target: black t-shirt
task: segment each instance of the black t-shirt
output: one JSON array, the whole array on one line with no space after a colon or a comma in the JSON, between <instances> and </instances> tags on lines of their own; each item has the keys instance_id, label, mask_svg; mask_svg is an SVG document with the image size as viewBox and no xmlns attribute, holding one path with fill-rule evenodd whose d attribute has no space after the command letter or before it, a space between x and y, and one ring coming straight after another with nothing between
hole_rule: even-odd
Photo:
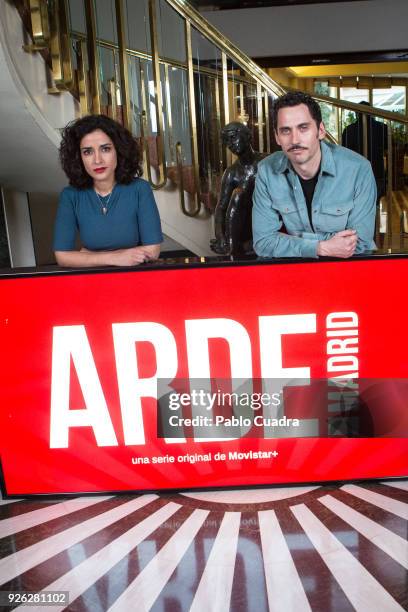
<instances>
[{"instance_id":1,"label":"black t-shirt","mask_svg":"<svg viewBox=\"0 0 408 612\"><path fill-rule=\"evenodd\" d=\"M309 219L313 228L312 221L312 202L315 189L318 180L319 174L319 170L316 175L309 179L304 179L299 175L298 175L306 202Z\"/></svg>"}]
</instances>

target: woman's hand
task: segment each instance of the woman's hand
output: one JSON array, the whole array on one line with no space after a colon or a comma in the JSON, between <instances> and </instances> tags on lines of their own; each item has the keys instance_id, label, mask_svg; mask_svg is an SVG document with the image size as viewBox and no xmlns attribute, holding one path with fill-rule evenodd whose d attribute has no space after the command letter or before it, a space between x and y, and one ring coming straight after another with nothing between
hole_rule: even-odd
<instances>
[{"instance_id":1,"label":"woman's hand","mask_svg":"<svg viewBox=\"0 0 408 612\"><path fill-rule=\"evenodd\" d=\"M114 259L114 265L121 266L131 266L157 259L160 252L160 245L145 245L147 246L142 246L119 250L112 252Z\"/></svg>"},{"instance_id":2,"label":"woman's hand","mask_svg":"<svg viewBox=\"0 0 408 612\"><path fill-rule=\"evenodd\" d=\"M127 266L134 266L152 260L157 259L160 253L160 244L148 245L110 251L91 251L83 248L79 251L56 251L55 255L58 265L69 267L77 267L118 266L122 267Z\"/></svg>"}]
</instances>

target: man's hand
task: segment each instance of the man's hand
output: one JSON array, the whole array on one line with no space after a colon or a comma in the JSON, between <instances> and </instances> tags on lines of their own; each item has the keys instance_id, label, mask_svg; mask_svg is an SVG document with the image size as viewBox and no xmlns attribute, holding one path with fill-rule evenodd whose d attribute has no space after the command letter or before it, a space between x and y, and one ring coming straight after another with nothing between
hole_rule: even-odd
<instances>
[{"instance_id":1,"label":"man's hand","mask_svg":"<svg viewBox=\"0 0 408 612\"><path fill-rule=\"evenodd\" d=\"M318 243L317 251L317 255L320 256L332 257L347 258L351 257L354 253L356 248L358 236L356 230L348 229L336 233L332 238Z\"/></svg>"}]
</instances>

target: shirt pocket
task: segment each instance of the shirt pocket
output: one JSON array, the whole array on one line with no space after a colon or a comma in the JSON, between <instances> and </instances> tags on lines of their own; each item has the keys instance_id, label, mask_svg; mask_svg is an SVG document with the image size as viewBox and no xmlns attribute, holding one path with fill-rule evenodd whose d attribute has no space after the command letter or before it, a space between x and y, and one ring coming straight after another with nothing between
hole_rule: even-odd
<instances>
[{"instance_id":1,"label":"shirt pocket","mask_svg":"<svg viewBox=\"0 0 408 612\"><path fill-rule=\"evenodd\" d=\"M323 206L318 216L318 222L314 224L316 229L321 232L337 232L346 229L350 212L353 207L353 202L348 201L344 203L340 203L333 206Z\"/></svg>"},{"instance_id":2,"label":"shirt pocket","mask_svg":"<svg viewBox=\"0 0 408 612\"><path fill-rule=\"evenodd\" d=\"M289 231L303 231L303 224L302 224L298 209L295 203L284 200L280 201L278 200L274 200L273 207L277 210L281 217L283 221L285 228Z\"/></svg>"}]
</instances>

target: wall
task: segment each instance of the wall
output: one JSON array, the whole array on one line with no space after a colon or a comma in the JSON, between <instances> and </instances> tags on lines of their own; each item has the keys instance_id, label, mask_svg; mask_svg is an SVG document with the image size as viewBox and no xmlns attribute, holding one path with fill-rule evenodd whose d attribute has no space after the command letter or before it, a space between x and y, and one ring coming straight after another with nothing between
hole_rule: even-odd
<instances>
[{"instance_id":1,"label":"wall","mask_svg":"<svg viewBox=\"0 0 408 612\"><path fill-rule=\"evenodd\" d=\"M203 206L198 217L191 218L184 215L181 210L178 189L173 187L169 181L166 188L154 192L157 205L159 209L163 232L185 248L200 256L209 256L214 255L209 246L210 239L214 237L213 220L213 216L209 216L205 211ZM186 204L188 207L188 195L186 192Z\"/></svg>"},{"instance_id":2,"label":"wall","mask_svg":"<svg viewBox=\"0 0 408 612\"><path fill-rule=\"evenodd\" d=\"M31 221L29 211L27 194L23 192L7 189L2 189L2 195L4 206L5 221L10 250L11 267L27 267L36 265L32 236Z\"/></svg>"},{"instance_id":3,"label":"wall","mask_svg":"<svg viewBox=\"0 0 408 612\"><path fill-rule=\"evenodd\" d=\"M290 6L204 12L203 16L228 37L247 54L252 57L296 55L308 54L398 50L407 48L408 0L372 0L369 1Z\"/></svg>"},{"instance_id":4,"label":"wall","mask_svg":"<svg viewBox=\"0 0 408 612\"><path fill-rule=\"evenodd\" d=\"M269 68L265 70L269 76L274 80L284 87L288 87L293 86L293 81L295 78L295 74L288 69L284 68Z\"/></svg>"}]
</instances>

